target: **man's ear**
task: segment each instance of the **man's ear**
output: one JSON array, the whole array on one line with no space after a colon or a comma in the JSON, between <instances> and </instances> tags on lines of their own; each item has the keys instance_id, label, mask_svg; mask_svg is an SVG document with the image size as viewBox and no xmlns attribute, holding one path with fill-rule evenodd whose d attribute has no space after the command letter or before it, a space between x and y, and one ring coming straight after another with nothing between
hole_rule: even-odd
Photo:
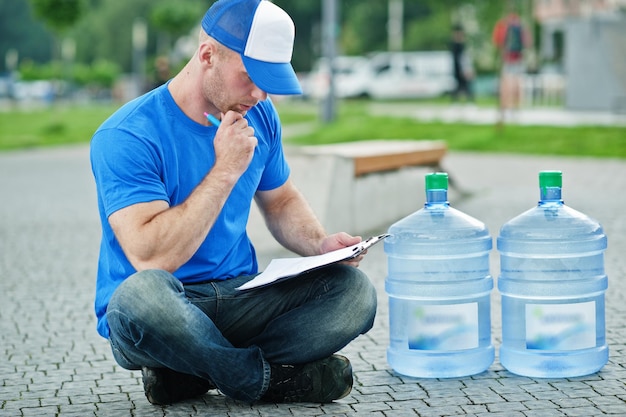
<instances>
[{"instance_id":1,"label":"man's ear","mask_svg":"<svg viewBox=\"0 0 626 417\"><path fill-rule=\"evenodd\" d=\"M198 58L203 65L213 66L217 53L217 45L209 40L201 43L198 50Z\"/></svg>"}]
</instances>

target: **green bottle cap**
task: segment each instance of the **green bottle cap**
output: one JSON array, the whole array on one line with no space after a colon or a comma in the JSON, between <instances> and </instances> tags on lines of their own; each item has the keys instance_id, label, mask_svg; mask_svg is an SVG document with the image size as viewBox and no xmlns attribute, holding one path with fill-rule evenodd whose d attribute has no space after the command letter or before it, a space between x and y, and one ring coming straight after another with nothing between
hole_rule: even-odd
<instances>
[{"instance_id":1,"label":"green bottle cap","mask_svg":"<svg viewBox=\"0 0 626 417\"><path fill-rule=\"evenodd\" d=\"M448 190L448 174L443 172L435 172L437 173L426 174L425 186L426 190L430 190L443 189Z\"/></svg>"},{"instance_id":2,"label":"green bottle cap","mask_svg":"<svg viewBox=\"0 0 626 417\"><path fill-rule=\"evenodd\" d=\"M541 171L539 174L539 180L540 188L557 187L562 187L562 171Z\"/></svg>"}]
</instances>

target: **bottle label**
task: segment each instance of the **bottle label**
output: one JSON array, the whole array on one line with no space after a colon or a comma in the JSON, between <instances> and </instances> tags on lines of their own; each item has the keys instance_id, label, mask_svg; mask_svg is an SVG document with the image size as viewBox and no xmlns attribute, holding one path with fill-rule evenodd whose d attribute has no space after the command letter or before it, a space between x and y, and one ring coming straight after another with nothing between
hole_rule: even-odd
<instances>
[{"instance_id":1,"label":"bottle label","mask_svg":"<svg viewBox=\"0 0 626 417\"><path fill-rule=\"evenodd\" d=\"M478 339L478 303L472 303L441 305L423 305L413 309L409 309L408 330L408 339L409 349L420 350L446 350L451 351L477 348L479 344Z\"/></svg>"},{"instance_id":2,"label":"bottle label","mask_svg":"<svg viewBox=\"0 0 626 417\"><path fill-rule=\"evenodd\" d=\"M526 349L557 350L576 350L596 347L596 340L595 301L588 302L567 304L527 304L525 313L526 317Z\"/></svg>"}]
</instances>

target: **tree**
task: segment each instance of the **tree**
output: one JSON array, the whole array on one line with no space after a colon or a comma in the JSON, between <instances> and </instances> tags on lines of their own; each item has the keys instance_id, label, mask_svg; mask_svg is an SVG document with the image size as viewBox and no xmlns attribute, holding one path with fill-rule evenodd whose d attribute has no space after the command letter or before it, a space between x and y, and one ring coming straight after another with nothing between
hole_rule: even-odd
<instances>
[{"instance_id":1,"label":"tree","mask_svg":"<svg viewBox=\"0 0 626 417\"><path fill-rule=\"evenodd\" d=\"M40 22L33 20L30 10L30 6L27 0L0 0L0 73L6 70L6 66L5 56L9 50L16 50L20 60L31 60L35 62L45 62L51 58L50 50L51 36L44 26Z\"/></svg>"},{"instance_id":2,"label":"tree","mask_svg":"<svg viewBox=\"0 0 626 417\"><path fill-rule=\"evenodd\" d=\"M85 5L84 0L31 0L36 16L45 21L56 33L63 33L73 26L80 18L85 10Z\"/></svg>"},{"instance_id":3,"label":"tree","mask_svg":"<svg viewBox=\"0 0 626 417\"><path fill-rule=\"evenodd\" d=\"M58 37L55 41L56 46L53 51L53 56L56 55L60 48L60 42L66 35L68 30L75 25L82 15L85 9L85 0L31 0L35 15L47 23L53 31L57 33ZM69 59L73 60L75 53L75 43L71 40L71 54L68 60L64 62L63 78L67 79L71 79L71 67ZM64 50L61 55L66 55Z\"/></svg>"},{"instance_id":4,"label":"tree","mask_svg":"<svg viewBox=\"0 0 626 417\"><path fill-rule=\"evenodd\" d=\"M149 17L155 1L151 0L132 0L124 1L110 0L108 1L101 1L91 7L85 17L79 21L74 29L76 33L81 35L77 37L77 62L92 63L102 59L117 63L124 72L130 72L132 65L132 29L133 21L138 17ZM154 53L155 44L154 33L149 26L148 47L148 54ZM110 29L115 26L115 30Z\"/></svg>"},{"instance_id":5,"label":"tree","mask_svg":"<svg viewBox=\"0 0 626 417\"><path fill-rule=\"evenodd\" d=\"M40 19L57 34L74 37L76 41L76 61L89 65L102 58L117 63L125 72L131 69L131 29L134 18L142 17L148 20L148 57L167 51L178 36L188 34L192 25L199 23L205 10L213 1L206 0L0 0L0 59L8 48L17 49L21 58L35 56L31 53L21 52L36 47L47 52L35 61L44 62L50 47L43 39L47 36L40 22L32 20L25 5L30 2ZM404 0L404 50L447 49L454 10L466 4L474 5L480 29L471 39L489 45L491 28L502 12L504 2L489 0ZM388 0L338 0L340 25L337 29L339 37L339 54L362 55L387 48L387 28ZM321 54L321 0L272 0L290 14L296 24L296 40L292 62L297 71L308 71ZM5 64L1 58L0 68Z\"/></svg>"},{"instance_id":6,"label":"tree","mask_svg":"<svg viewBox=\"0 0 626 417\"><path fill-rule=\"evenodd\" d=\"M169 2L157 4L153 9L151 13L151 22L155 28L169 33L174 36L180 36L185 34L195 25L199 23L199 17L202 16L203 9L198 2Z\"/></svg>"},{"instance_id":7,"label":"tree","mask_svg":"<svg viewBox=\"0 0 626 417\"><path fill-rule=\"evenodd\" d=\"M166 54L169 52L171 39L185 35L193 28L193 26L199 23L199 18L204 11L204 6L199 3L195 0L184 2L175 2L167 1L156 5L152 10L150 17L150 22L155 28L163 33L168 37L163 41L159 42L158 49L160 54Z\"/></svg>"},{"instance_id":8,"label":"tree","mask_svg":"<svg viewBox=\"0 0 626 417\"><path fill-rule=\"evenodd\" d=\"M321 56L321 6L322 0L274 0L274 3L284 9L293 18L296 28L296 35L292 62L294 67L298 71L309 71L315 58Z\"/></svg>"}]
</instances>

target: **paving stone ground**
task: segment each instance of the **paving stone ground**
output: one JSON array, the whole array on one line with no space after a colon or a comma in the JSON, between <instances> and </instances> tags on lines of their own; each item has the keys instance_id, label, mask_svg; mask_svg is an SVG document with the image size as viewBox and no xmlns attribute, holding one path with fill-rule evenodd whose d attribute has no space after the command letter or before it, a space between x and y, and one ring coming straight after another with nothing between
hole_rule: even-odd
<instances>
[{"instance_id":1,"label":"paving stone ground","mask_svg":"<svg viewBox=\"0 0 626 417\"><path fill-rule=\"evenodd\" d=\"M537 172L542 169L561 169L564 173L564 197L567 204L599 220L610 240L605 259L610 287L606 295L607 336L610 347L610 361L599 373L579 378L541 379L516 376L504 370L497 360L486 372L471 377L447 379L419 379L398 375L387 365L388 324L387 297L384 291L386 260L382 244L371 249L362 265L379 290L379 311L373 330L353 342L343 352L352 360L356 383L350 396L331 404L248 405L231 400L214 391L199 399L165 407L152 406L145 399L139 373L122 370L113 360L107 342L96 334L93 306L95 268L100 234L87 146L0 153L0 417L29 416L307 416L503 416L510 417L626 415L626 221L622 211L626 201L626 160L538 157L451 152L444 160L444 166L470 196L451 189L451 205L487 223L493 237L504 222L534 205L538 199ZM497 349L500 341L500 306L496 291L492 298L493 341ZM264 252L262 242L258 242L262 265L277 253ZM498 258L492 253L492 275L497 276ZM407 192L424 193L422 183Z\"/></svg>"}]
</instances>

